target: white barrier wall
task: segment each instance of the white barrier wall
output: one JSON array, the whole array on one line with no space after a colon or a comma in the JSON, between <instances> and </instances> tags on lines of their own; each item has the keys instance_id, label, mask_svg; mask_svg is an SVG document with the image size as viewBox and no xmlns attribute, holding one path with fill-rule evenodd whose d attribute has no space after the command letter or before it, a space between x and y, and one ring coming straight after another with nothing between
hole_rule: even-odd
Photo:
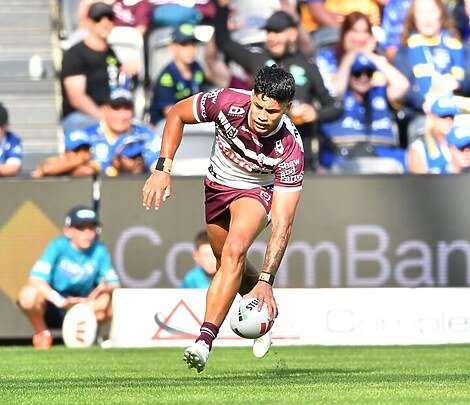
<instances>
[{"instance_id":1,"label":"white barrier wall","mask_svg":"<svg viewBox=\"0 0 470 405\"><path fill-rule=\"evenodd\" d=\"M388 345L470 343L470 288L427 288L419 289L397 288L381 289L274 289L279 308L279 316L272 327L274 345ZM123 289L116 290L113 297L114 317L111 333L112 347L188 346L195 339L204 316L206 290L168 289ZM251 345L252 341L240 338L232 332L227 318L221 328L215 346L234 346Z\"/></svg>"}]
</instances>

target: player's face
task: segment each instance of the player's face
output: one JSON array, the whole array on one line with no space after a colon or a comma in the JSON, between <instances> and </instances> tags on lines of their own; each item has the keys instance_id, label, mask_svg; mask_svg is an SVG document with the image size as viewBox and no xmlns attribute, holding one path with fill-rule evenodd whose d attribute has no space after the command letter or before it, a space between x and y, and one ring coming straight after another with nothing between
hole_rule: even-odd
<instances>
[{"instance_id":1,"label":"player's face","mask_svg":"<svg viewBox=\"0 0 470 405\"><path fill-rule=\"evenodd\" d=\"M72 227L67 227L64 232L66 236L70 239L72 246L79 250L84 250L89 248L92 244L96 237L97 229L97 224L86 224L78 228Z\"/></svg>"},{"instance_id":2,"label":"player's face","mask_svg":"<svg viewBox=\"0 0 470 405\"><path fill-rule=\"evenodd\" d=\"M253 92L251 98L251 103L249 121L249 125L254 132L260 136L265 136L270 134L278 125L284 113L286 113L290 109L292 102L284 103L280 103L276 100Z\"/></svg>"},{"instance_id":3,"label":"player's face","mask_svg":"<svg viewBox=\"0 0 470 405\"><path fill-rule=\"evenodd\" d=\"M214 275L216 272L216 259L211 248L210 244L203 244L194 252L193 256L197 264L202 267L203 270L209 275Z\"/></svg>"},{"instance_id":4,"label":"player's face","mask_svg":"<svg viewBox=\"0 0 470 405\"><path fill-rule=\"evenodd\" d=\"M120 134L128 131L131 125L133 116L133 109L129 106L125 105L120 107L112 108L109 106L105 106L104 113L104 118L110 130L115 133Z\"/></svg>"}]
</instances>

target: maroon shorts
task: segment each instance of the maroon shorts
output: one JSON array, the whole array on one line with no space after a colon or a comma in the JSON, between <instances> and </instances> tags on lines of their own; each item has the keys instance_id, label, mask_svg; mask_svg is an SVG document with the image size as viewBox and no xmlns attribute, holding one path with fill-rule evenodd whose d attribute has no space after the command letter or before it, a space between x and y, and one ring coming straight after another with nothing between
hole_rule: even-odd
<instances>
[{"instance_id":1,"label":"maroon shorts","mask_svg":"<svg viewBox=\"0 0 470 405\"><path fill-rule=\"evenodd\" d=\"M273 187L258 187L250 189L237 189L221 185L211 181L206 178L204 183L205 185L205 209L206 223L210 223L217 219L229 216L229 207L232 202L240 198L248 197L259 201L263 206L269 219L270 215L273 192Z\"/></svg>"}]
</instances>

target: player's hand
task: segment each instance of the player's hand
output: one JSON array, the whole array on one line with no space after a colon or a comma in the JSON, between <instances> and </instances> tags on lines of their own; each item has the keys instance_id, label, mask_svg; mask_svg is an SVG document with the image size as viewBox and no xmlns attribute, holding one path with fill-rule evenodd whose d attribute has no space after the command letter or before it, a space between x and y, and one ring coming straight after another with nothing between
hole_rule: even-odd
<instances>
[{"instance_id":1,"label":"player's hand","mask_svg":"<svg viewBox=\"0 0 470 405\"><path fill-rule=\"evenodd\" d=\"M277 304L274 298L272 287L271 285L263 281L259 281L251 291L242 298L245 298L254 296L258 298L259 301L258 306L258 311L260 311L264 301L268 308L268 314L270 319L273 320L278 317L278 309Z\"/></svg>"},{"instance_id":2,"label":"player's hand","mask_svg":"<svg viewBox=\"0 0 470 405\"><path fill-rule=\"evenodd\" d=\"M105 283L101 283L93 289L89 295L88 294L87 300L90 301L95 299L104 292L106 291L106 287L107 288Z\"/></svg>"},{"instance_id":3,"label":"player's hand","mask_svg":"<svg viewBox=\"0 0 470 405\"><path fill-rule=\"evenodd\" d=\"M66 298L62 306L62 308L68 309L77 304L86 302L86 298L82 297L73 297L71 296Z\"/></svg>"},{"instance_id":4,"label":"player's hand","mask_svg":"<svg viewBox=\"0 0 470 405\"><path fill-rule=\"evenodd\" d=\"M143 201L143 205L148 211L151 206L154 199L155 199L154 205L156 210L158 210L162 201L166 201L166 199L170 197L171 193L171 186L170 175L162 171L154 171L151 175L147 180L143 188L142 193Z\"/></svg>"}]
</instances>

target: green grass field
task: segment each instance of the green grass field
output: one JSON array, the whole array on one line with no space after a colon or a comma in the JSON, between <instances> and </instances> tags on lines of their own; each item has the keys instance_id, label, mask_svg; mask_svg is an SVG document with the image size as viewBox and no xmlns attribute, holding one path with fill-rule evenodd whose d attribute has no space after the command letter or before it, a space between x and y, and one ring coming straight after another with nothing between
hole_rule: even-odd
<instances>
[{"instance_id":1,"label":"green grass field","mask_svg":"<svg viewBox=\"0 0 470 405\"><path fill-rule=\"evenodd\" d=\"M470 345L452 345L451 346L335 347L308 346L296 347L273 347L267 356L260 360L253 357L250 348L214 348L206 370L200 374L193 370L188 370L182 359L183 348L128 349L68 349L62 346L54 346L51 350L41 351L28 347L0 347L0 404L212 404L252 404L256 403L287 404L470 404Z\"/></svg>"}]
</instances>

